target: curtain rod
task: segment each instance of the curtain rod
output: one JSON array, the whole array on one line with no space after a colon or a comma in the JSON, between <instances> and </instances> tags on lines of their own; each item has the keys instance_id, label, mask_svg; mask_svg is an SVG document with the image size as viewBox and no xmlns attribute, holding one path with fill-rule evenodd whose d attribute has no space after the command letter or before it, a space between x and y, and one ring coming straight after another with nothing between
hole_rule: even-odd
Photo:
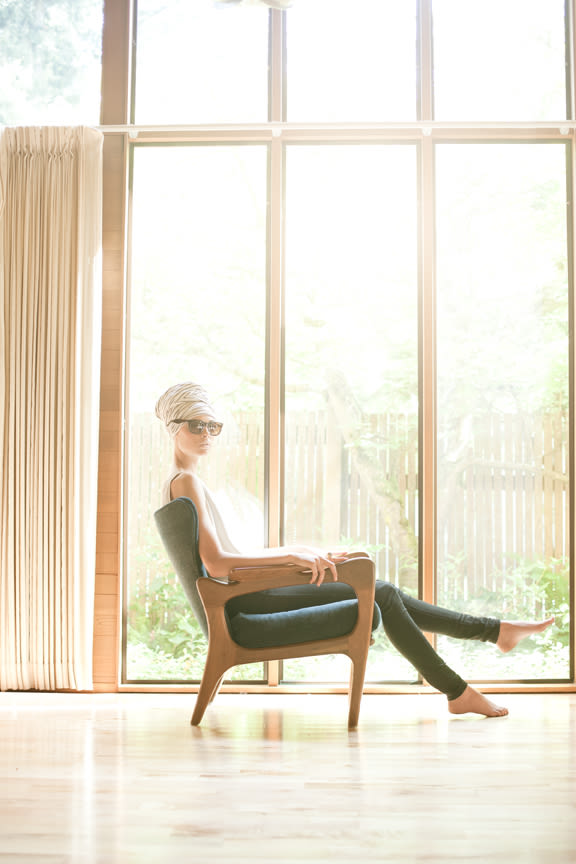
<instances>
[{"instance_id":1,"label":"curtain rod","mask_svg":"<svg viewBox=\"0 0 576 864\"><path fill-rule=\"evenodd\" d=\"M285 131L351 131L360 130L377 131L396 130L421 131L424 135L429 134L434 130L471 129L517 130L522 129L556 129L562 134L568 135L572 131L576 130L576 121L568 120L552 120L548 121L514 121L508 122L492 121L418 121L367 123L293 123L272 122L264 124L256 124L172 125L114 124L94 126L98 131L113 133L126 133L135 139L140 133L169 132L252 132L269 133L273 136L281 134Z\"/></svg>"},{"instance_id":2,"label":"curtain rod","mask_svg":"<svg viewBox=\"0 0 576 864\"><path fill-rule=\"evenodd\" d=\"M160 125L138 124L84 124L91 128L106 133L122 133L136 139L141 133L207 132L241 132L267 134L279 137L283 132L364 131L387 131L391 130L420 131L424 135L429 135L436 130L522 130L556 130L563 135L567 135L576 130L576 120L551 120L549 121L514 121L508 122L492 121L411 121L368 123L288 123L277 122L246 124L220 124L206 125L202 124ZM15 127L0 124L0 133L5 129ZM67 124L38 124L36 125L62 126Z\"/></svg>"}]
</instances>

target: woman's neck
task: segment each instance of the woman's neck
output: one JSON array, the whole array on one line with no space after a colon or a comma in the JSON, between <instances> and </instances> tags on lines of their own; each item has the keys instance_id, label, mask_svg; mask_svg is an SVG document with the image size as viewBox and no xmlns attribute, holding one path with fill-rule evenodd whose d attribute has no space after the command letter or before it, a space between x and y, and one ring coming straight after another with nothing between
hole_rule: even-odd
<instances>
[{"instance_id":1,"label":"woman's neck","mask_svg":"<svg viewBox=\"0 0 576 864\"><path fill-rule=\"evenodd\" d=\"M200 457L184 453L177 448L175 448L174 455L174 464L180 471L188 471L194 473L196 473L197 468Z\"/></svg>"}]
</instances>

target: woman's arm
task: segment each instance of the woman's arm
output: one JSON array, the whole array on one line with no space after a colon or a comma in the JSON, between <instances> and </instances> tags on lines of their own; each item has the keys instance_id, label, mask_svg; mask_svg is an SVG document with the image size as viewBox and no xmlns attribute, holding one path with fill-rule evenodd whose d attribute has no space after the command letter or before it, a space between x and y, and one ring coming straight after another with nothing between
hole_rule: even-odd
<instances>
[{"instance_id":1,"label":"woman's arm","mask_svg":"<svg viewBox=\"0 0 576 864\"><path fill-rule=\"evenodd\" d=\"M312 572L311 584L322 585L326 571L330 572L334 580L337 581L336 563L346 558L346 554L333 556L305 546L263 549L257 553L246 555L226 552L221 547L211 518L207 509L203 487L198 478L191 473L182 472L171 483L171 497L188 497L195 503L199 522L199 548L200 556L209 574L214 578L226 578L232 568L246 568L272 565L293 564Z\"/></svg>"}]
</instances>

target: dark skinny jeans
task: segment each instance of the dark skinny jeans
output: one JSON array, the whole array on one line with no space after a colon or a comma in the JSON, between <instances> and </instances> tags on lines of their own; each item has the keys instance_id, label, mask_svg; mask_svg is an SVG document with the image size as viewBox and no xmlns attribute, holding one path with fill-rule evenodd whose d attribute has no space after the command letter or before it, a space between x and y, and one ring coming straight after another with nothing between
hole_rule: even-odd
<instances>
[{"instance_id":1,"label":"dark skinny jeans","mask_svg":"<svg viewBox=\"0 0 576 864\"><path fill-rule=\"evenodd\" d=\"M496 643L499 635L500 621L494 618L479 617L453 611L415 599L388 582L376 581L375 602L379 607L385 632L393 645L418 671L425 680L452 700L461 696L468 684L442 660L424 635L423 631L450 636L454 638L485 641ZM344 583L334 582L325 582L321 586L309 585L266 590L235 598L226 605L231 616L237 612L254 613L269 613L325 604L355 597L353 589Z\"/></svg>"}]
</instances>

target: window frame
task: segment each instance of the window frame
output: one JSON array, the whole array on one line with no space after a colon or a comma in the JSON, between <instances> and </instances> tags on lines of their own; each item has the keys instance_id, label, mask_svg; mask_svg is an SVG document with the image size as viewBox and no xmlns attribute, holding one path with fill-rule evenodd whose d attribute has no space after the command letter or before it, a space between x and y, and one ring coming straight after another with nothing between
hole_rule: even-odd
<instances>
[{"instance_id":1,"label":"window frame","mask_svg":"<svg viewBox=\"0 0 576 864\"><path fill-rule=\"evenodd\" d=\"M362 143L371 141L416 143L419 153L420 214L418 243L420 248L419 277L420 385L419 471L421 480L419 524L420 584L422 599L435 601L436 535L435 469L436 461L436 356L434 198L434 144L451 141L563 141L569 145L570 157L567 162L568 202L573 202L576 159L576 124L574 120L574 16L572 0L566 0L567 56L567 119L552 123L446 123L433 120L432 0L419 0L417 17L418 95L418 120L412 123L352 124L290 124L285 122L286 39L285 12L270 9L269 122L264 124L174 127L133 126L129 121L134 93L131 79L136 41L132 29L136 20L137 0L105 0L101 128L104 132L104 315L101 428L106 434L101 449L95 635L95 689L175 689L165 684L128 685L118 676L120 634L126 631L126 616L119 603L124 558L121 454L123 450L125 383L122 358L127 352L129 230L127 217L131 198L128 180L130 154L134 140L149 143L263 143L269 146L270 217L268 262L266 420L268 478L267 511L269 545L280 543L282 528L283 470L281 456L284 442L282 377L284 364L282 334L284 292L283 247L284 144L295 143ZM572 207L568 236L570 328L570 548L574 550L574 247L575 227ZM280 685L281 671L277 664L269 664L267 684L254 688L341 692L345 687L326 686ZM574 639L574 567L571 561L571 682L538 683L539 689L575 688ZM508 681L485 687L486 691L533 689L535 685ZM389 692L390 685L368 685L368 692ZM179 689L196 691L197 685L179 685ZM229 689L252 689L248 682Z\"/></svg>"}]
</instances>

